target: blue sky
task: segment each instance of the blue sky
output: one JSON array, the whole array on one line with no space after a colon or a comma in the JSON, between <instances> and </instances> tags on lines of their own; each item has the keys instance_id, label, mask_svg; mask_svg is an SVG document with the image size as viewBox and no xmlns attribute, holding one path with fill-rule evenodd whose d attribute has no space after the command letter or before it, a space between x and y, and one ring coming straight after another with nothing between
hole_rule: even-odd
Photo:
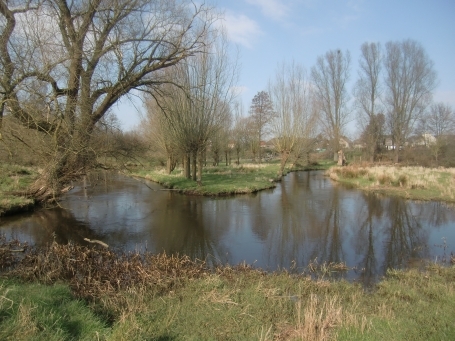
<instances>
[{"instance_id":1,"label":"blue sky","mask_svg":"<svg viewBox=\"0 0 455 341\"><path fill-rule=\"evenodd\" d=\"M304 65L308 73L318 57L333 49L349 50L351 57L350 91L357 77L357 68L361 43L367 42L378 42L384 45L389 41L398 41L410 39L420 42L433 62L438 76L438 84L434 92L434 100L450 104L455 108L455 0L258 0L214 0L215 6L224 13L223 23L227 30L230 41L239 48L241 69L238 86L242 89L241 98L247 111L254 95L261 90L266 90L269 79L273 77L278 63L295 61ZM125 129L131 129L139 123L138 114L129 102L123 101L115 111ZM350 134L354 134L353 127Z\"/></svg>"}]
</instances>

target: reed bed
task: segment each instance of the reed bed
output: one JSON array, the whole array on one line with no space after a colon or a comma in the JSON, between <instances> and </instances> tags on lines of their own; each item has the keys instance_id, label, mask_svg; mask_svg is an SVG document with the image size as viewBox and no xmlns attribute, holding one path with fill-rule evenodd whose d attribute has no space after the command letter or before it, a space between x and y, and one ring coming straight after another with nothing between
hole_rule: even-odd
<instances>
[{"instance_id":1,"label":"reed bed","mask_svg":"<svg viewBox=\"0 0 455 341\"><path fill-rule=\"evenodd\" d=\"M93 247L87 247L73 244L61 245L54 242L46 249L32 249L21 259L17 261L9 260L9 267L16 265L7 273L11 276L27 281L37 281L47 284L63 281L68 282L74 293L81 298L91 299L134 287L149 288L156 290L168 290L179 283L183 279L198 278L208 271L205 262L191 260L186 256L160 254L118 253L108 249ZM11 257L4 257L8 261Z\"/></svg>"},{"instance_id":2,"label":"reed bed","mask_svg":"<svg viewBox=\"0 0 455 341\"><path fill-rule=\"evenodd\" d=\"M331 179L352 184L366 190L383 190L388 191L405 196L410 199L455 201L455 168L440 168L406 167L382 166L364 167L355 165L344 167L332 167L326 173Z\"/></svg>"}]
</instances>

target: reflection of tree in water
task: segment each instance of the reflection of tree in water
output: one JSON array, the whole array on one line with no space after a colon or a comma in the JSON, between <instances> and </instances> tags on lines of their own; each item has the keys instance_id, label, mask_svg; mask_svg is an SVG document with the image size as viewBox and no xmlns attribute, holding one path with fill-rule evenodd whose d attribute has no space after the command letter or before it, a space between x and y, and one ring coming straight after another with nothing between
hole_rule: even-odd
<instances>
[{"instance_id":1,"label":"reflection of tree in water","mask_svg":"<svg viewBox=\"0 0 455 341\"><path fill-rule=\"evenodd\" d=\"M439 227L443 225L449 223L450 219L454 220L453 211L449 211L445 203L441 202L429 202L424 205L420 205L420 211L419 216L426 220L428 224L434 227Z\"/></svg>"},{"instance_id":2,"label":"reflection of tree in water","mask_svg":"<svg viewBox=\"0 0 455 341\"><path fill-rule=\"evenodd\" d=\"M29 219L31 220L27 223L21 223L22 226L30 225L34 226L30 230L30 235L37 246L43 246L55 240L57 243L64 244L71 242L78 244L87 244L83 240L84 238L95 239L103 239L93 231L88 224L76 220L71 211L60 208L55 208L53 209L43 209L37 210Z\"/></svg>"},{"instance_id":3,"label":"reflection of tree in water","mask_svg":"<svg viewBox=\"0 0 455 341\"><path fill-rule=\"evenodd\" d=\"M280 198L274 203L276 207L271 207L267 210L273 212L273 216L270 216L268 220L272 220L274 224L267 239L267 249L268 263L279 268L289 268L292 261L296 261L297 266L303 266L309 262L305 258L305 243L307 239L308 231L307 223L313 221L315 213L312 204L312 196L310 191L299 189L299 173L292 173L286 176L286 182L282 182L280 186L281 192Z\"/></svg>"},{"instance_id":4,"label":"reflection of tree in water","mask_svg":"<svg viewBox=\"0 0 455 341\"><path fill-rule=\"evenodd\" d=\"M384 231L386 237L384 254L385 258L383 266L384 271L390 268L402 268L408 265L412 259L420 259L428 257L427 243L425 242L428 238L421 224L412 214L411 209L411 205L401 198L391 197L388 201L386 212L387 212L389 221Z\"/></svg>"},{"instance_id":5,"label":"reflection of tree in water","mask_svg":"<svg viewBox=\"0 0 455 341\"><path fill-rule=\"evenodd\" d=\"M346 261L342 248L342 235L341 226L342 212L340 198L340 191L338 186L334 186L333 190L333 194L330 199L326 204L326 209L324 213L323 222L321 227L323 231L319 254L318 258L326 260L328 262L332 262L337 263Z\"/></svg>"},{"instance_id":6,"label":"reflection of tree in water","mask_svg":"<svg viewBox=\"0 0 455 341\"><path fill-rule=\"evenodd\" d=\"M364 203L360 208L358 219L360 222L358 233L354 236L354 242L356 253L360 255L361 258L357 266L360 271L360 280L363 284L368 286L375 282L379 274L379 270L377 267L377 255L376 253L381 251L375 249L375 243L377 236L379 222L377 221L383 216L383 200L377 197L377 195L370 193L363 193Z\"/></svg>"},{"instance_id":7,"label":"reflection of tree in water","mask_svg":"<svg viewBox=\"0 0 455 341\"><path fill-rule=\"evenodd\" d=\"M210 218L203 212L209 203L205 198L177 195L173 193L168 193L167 200L163 200L159 203L161 207L157 207L159 221L157 226L151 231L155 243L162 248L156 252L164 251L170 254L184 254L193 259L207 260L209 263L226 262L226 252L221 251L222 247L220 241L222 234L228 222L222 226L213 221L206 221ZM223 201L210 201L215 206ZM179 214L176 214L176 205L179 209Z\"/></svg>"}]
</instances>

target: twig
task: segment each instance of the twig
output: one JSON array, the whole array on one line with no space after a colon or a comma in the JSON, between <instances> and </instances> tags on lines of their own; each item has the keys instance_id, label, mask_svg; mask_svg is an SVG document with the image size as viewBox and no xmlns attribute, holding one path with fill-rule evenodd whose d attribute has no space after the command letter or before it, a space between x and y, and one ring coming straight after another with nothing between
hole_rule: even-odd
<instances>
[{"instance_id":1,"label":"twig","mask_svg":"<svg viewBox=\"0 0 455 341\"><path fill-rule=\"evenodd\" d=\"M106 248L110 247L108 245L108 244L105 243L99 240L94 240L96 239L91 240L87 238L84 238L84 240L90 243L95 243L100 245Z\"/></svg>"}]
</instances>

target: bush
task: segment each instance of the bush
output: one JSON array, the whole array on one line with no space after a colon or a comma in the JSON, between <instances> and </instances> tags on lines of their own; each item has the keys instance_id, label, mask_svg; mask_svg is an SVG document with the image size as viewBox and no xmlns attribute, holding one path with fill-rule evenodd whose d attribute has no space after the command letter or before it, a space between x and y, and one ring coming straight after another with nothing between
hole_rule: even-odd
<instances>
[{"instance_id":1,"label":"bush","mask_svg":"<svg viewBox=\"0 0 455 341\"><path fill-rule=\"evenodd\" d=\"M378 180L379 184L383 185L390 184L392 182L392 178L388 175L386 174L382 174L378 176Z\"/></svg>"}]
</instances>

